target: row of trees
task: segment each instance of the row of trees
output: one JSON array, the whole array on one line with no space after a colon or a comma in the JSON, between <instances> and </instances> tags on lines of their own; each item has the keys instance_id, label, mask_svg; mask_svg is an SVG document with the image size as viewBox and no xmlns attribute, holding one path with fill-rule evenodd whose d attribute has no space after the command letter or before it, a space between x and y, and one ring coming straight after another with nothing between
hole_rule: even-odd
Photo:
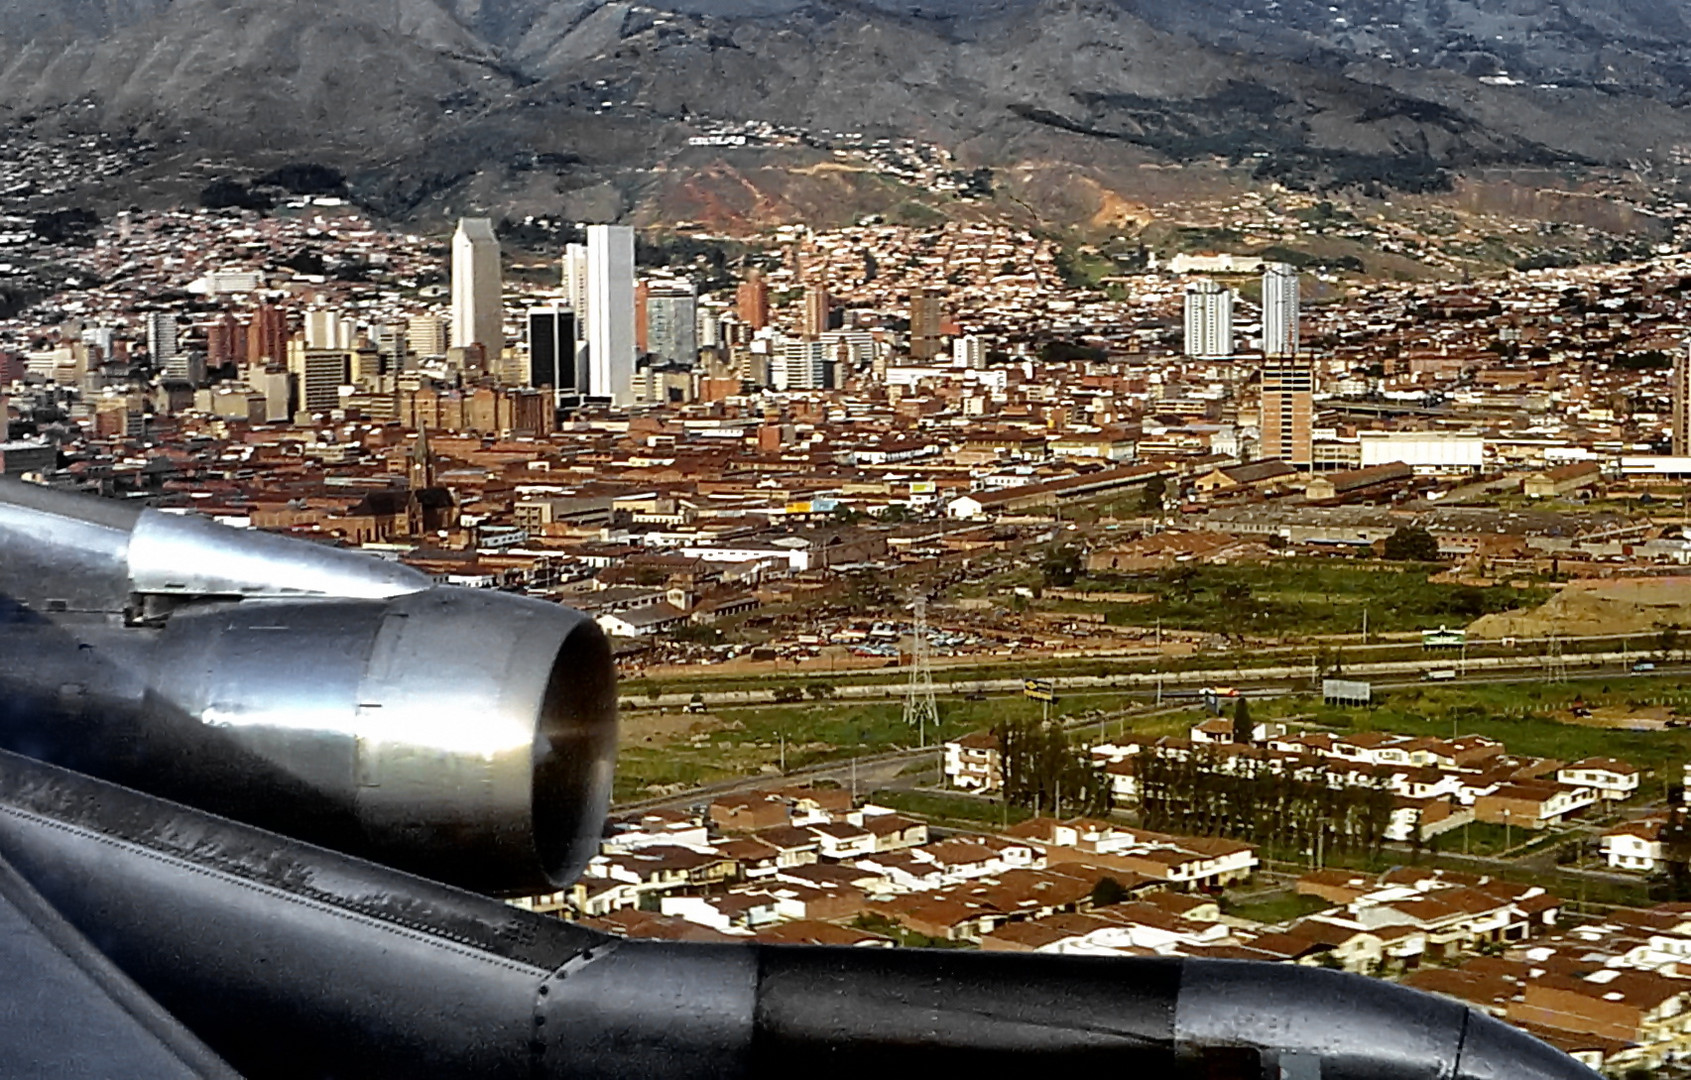
<instances>
[{"instance_id":1,"label":"row of trees","mask_svg":"<svg viewBox=\"0 0 1691 1080\"><path fill-rule=\"evenodd\" d=\"M1225 836L1287 849L1378 852L1385 841L1394 803L1394 794L1384 779L1369 785L1331 785L1324 767L1278 770L1249 757L1228 759L1214 750L1196 747L1186 754L1147 752L1137 759L1142 821L1149 828L1167 832Z\"/></svg>"},{"instance_id":2,"label":"row of trees","mask_svg":"<svg viewBox=\"0 0 1691 1080\"><path fill-rule=\"evenodd\" d=\"M1110 782L1101 765L1094 762L1084 749L1073 746L1061 724L1032 719L1002 721L993 729L1000 746L1005 801L1009 804L1042 813L1058 814L1099 815L1108 813L1113 803Z\"/></svg>"}]
</instances>

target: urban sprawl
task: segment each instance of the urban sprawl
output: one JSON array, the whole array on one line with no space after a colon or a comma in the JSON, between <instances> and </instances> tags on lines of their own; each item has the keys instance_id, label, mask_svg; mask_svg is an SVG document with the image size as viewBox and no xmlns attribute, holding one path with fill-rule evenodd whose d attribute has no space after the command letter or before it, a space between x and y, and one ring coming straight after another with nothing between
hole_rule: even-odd
<instances>
[{"instance_id":1,"label":"urban sprawl","mask_svg":"<svg viewBox=\"0 0 1691 1080\"><path fill-rule=\"evenodd\" d=\"M1117 259L1001 223L776 228L755 239L471 217L436 238L394 231L335 198L296 197L266 212L204 209L0 218L0 280L38 283L0 294L0 473L359 549L458 584L524 592L586 611L613 640L624 680L617 812L587 875L569 889L518 903L633 936L1265 959L1376 974L1475 1004L1614 1074L1676 1075L1691 1058L1691 834L1681 802L1691 758L1691 296L1691 258L1672 251L1460 281L1382 281L1256 244Z\"/></svg>"}]
</instances>

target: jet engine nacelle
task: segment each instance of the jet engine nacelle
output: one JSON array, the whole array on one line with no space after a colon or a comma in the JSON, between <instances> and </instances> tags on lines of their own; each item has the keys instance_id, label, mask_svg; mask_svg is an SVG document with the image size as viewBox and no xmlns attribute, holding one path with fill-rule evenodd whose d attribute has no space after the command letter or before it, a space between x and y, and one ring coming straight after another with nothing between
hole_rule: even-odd
<instances>
[{"instance_id":1,"label":"jet engine nacelle","mask_svg":"<svg viewBox=\"0 0 1691 1080\"><path fill-rule=\"evenodd\" d=\"M567 608L503 593L435 586L419 573L366 556L180 516L8 483L0 486L0 746L306 840L486 892L513 893L553 890L572 881L594 852L609 799L615 748L615 678L608 644L594 622Z\"/></svg>"}]
</instances>

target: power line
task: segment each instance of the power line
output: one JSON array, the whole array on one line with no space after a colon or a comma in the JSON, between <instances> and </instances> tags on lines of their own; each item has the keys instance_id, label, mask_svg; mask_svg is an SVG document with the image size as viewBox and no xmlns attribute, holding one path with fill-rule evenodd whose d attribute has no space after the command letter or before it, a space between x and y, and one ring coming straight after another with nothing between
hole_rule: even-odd
<instances>
[{"instance_id":1,"label":"power line","mask_svg":"<svg viewBox=\"0 0 1691 1080\"><path fill-rule=\"evenodd\" d=\"M927 616L927 598L918 594L913 605L913 636L909 683L903 717L905 724L919 728L919 746L926 747L926 731L930 723L938 733L939 725L933 682Z\"/></svg>"},{"instance_id":2,"label":"power line","mask_svg":"<svg viewBox=\"0 0 1691 1080\"><path fill-rule=\"evenodd\" d=\"M1549 639L1547 654L1547 681L1558 683L1564 683L1568 681L1568 668L1566 658L1563 651L1563 644L1559 636L1552 634Z\"/></svg>"}]
</instances>

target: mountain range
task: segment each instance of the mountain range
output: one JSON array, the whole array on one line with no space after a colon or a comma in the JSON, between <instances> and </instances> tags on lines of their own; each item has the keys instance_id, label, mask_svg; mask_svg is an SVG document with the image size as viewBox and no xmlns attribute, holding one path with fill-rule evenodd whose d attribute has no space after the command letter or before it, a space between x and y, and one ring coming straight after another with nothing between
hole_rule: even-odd
<instances>
[{"instance_id":1,"label":"mountain range","mask_svg":"<svg viewBox=\"0 0 1691 1080\"><path fill-rule=\"evenodd\" d=\"M360 0L0 0L0 121L15 138L117 132L151 147L145 169L88 185L91 201L185 198L218 177L243 181L288 163L319 162L347 175L353 196L391 218L427 218L476 209L606 220L706 220L733 227L934 203L919 186L839 162L838 133L942 147L961 169L990 169L999 205L1068 224L1098 223L1239 178L1321 191L1439 192L1459 176L1514 172L1580 178L1622 171L1671 187L1691 154L1691 5L1636 0L1002 0ZM779 146L699 147L688 141L701 133L755 121L799 135ZM1158 166L1193 165L1174 177Z\"/></svg>"}]
</instances>

